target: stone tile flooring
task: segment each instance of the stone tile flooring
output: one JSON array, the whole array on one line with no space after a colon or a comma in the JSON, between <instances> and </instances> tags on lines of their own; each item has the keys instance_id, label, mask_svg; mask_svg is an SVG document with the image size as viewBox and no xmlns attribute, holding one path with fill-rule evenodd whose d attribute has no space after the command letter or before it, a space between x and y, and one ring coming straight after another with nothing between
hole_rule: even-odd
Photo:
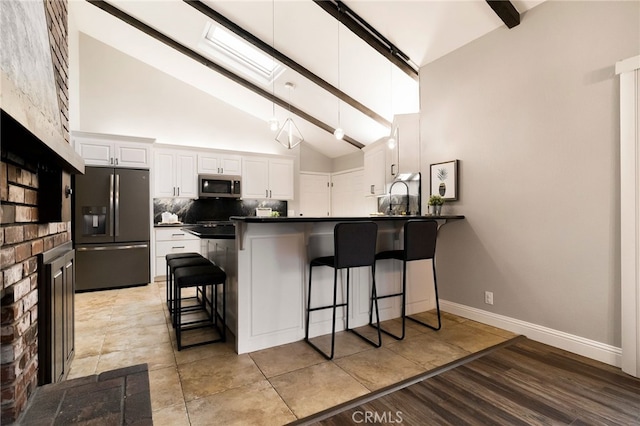
<instances>
[{"instance_id":1,"label":"stone tile flooring","mask_svg":"<svg viewBox=\"0 0 640 426\"><path fill-rule=\"evenodd\" d=\"M218 343L177 351L174 332L166 309L164 282L156 282L142 287L76 294L76 352L68 380L142 363L148 363L153 421L155 425L282 425L310 415L461 358L514 337L512 333L443 312L443 328L437 332L408 321L406 338L399 342L383 334L383 348L375 349L351 333L340 332L336 337L336 358L329 362L303 341L238 356L234 350L233 336L225 343ZM418 314L424 320L433 321L433 313ZM328 337L316 338L317 344L329 344ZM399 321L388 321L387 328L399 327Z\"/></svg>"}]
</instances>

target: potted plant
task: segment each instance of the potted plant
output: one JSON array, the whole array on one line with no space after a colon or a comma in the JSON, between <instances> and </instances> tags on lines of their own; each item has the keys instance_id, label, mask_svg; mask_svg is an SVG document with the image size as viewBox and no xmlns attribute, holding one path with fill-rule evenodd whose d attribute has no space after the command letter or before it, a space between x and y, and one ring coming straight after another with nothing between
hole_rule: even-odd
<instances>
[{"instance_id":1,"label":"potted plant","mask_svg":"<svg viewBox=\"0 0 640 426\"><path fill-rule=\"evenodd\" d=\"M431 195L428 201L428 206L433 206L432 213L437 216L440 216L441 214L442 205L444 204L444 200L442 196L437 194L433 194L435 195Z\"/></svg>"}]
</instances>

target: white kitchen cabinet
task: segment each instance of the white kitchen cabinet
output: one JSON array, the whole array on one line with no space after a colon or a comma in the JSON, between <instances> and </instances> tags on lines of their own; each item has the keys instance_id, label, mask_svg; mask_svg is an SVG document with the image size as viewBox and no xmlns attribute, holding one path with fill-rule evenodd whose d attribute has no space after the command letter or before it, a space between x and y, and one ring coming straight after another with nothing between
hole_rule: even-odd
<instances>
[{"instance_id":1,"label":"white kitchen cabinet","mask_svg":"<svg viewBox=\"0 0 640 426\"><path fill-rule=\"evenodd\" d=\"M384 143L377 143L364 148L364 180L363 184L364 194L367 196L371 196L384 195L386 191L386 157L388 148L386 142Z\"/></svg>"},{"instance_id":2,"label":"white kitchen cabinet","mask_svg":"<svg viewBox=\"0 0 640 426\"><path fill-rule=\"evenodd\" d=\"M263 199L292 200L294 197L294 164L293 159L287 158L244 157L242 167L242 194L243 198L252 199Z\"/></svg>"},{"instance_id":3,"label":"white kitchen cabinet","mask_svg":"<svg viewBox=\"0 0 640 426\"><path fill-rule=\"evenodd\" d=\"M224 153L207 152L207 153L198 153L198 173L205 174L239 175L240 177L242 170L242 157L239 155L235 155Z\"/></svg>"},{"instance_id":4,"label":"white kitchen cabinet","mask_svg":"<svg viewBox=\"0 0 640 426\"><path fill-rule=\"evenodd\" d=\"M72 132L72 141L74 148L80 155L85 160L85 164L91 166L102 166L125 167L149 169L150 165L150 159L151 145L154 141L153 139L82 132Z\"/></svg>"},{"instance_id":5,"label":"white kitchen cabinet","mask_svg":"<svg viewBox=\"0 0 640 426\"><path fill-rule=\"evenodd\" d=\"M154 153L154 164L153 168L154 184L154 197L158 198L165 197L173 197L194 198L198 198L197 177L197 154L194 152L169 149L156 149Z\"/></svg>"},{"instance_id":6,"label":"white kitchen cabinet","mask_svg":"<svg viewBox=\"0 0 640 426\"><path fill-rule=\"evenodd\" d=\"M201 253L201 242L199 237L188 233L182 230L178 227L165 227L163 228L155 228L154 236L155 250L155 269L154 276L157 278L164 278L166 273L166 255L172 253L177 253L192 252Z\"/></svg>"}]
</instances>

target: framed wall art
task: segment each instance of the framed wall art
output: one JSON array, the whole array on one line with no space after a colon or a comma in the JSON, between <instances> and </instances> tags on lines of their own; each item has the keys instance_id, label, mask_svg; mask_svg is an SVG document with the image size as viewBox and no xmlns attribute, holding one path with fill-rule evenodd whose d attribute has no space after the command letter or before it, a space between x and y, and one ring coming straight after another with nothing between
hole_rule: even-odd
<instances>
[{"instance_id":1,"label":"framed wall art","mask_svg":"<svg viewBox=\"0 0 640 426\"><path fill-rule=\"evenodd\" d=\"M458 199L458 160L454 160L445 162L432 164L430 166L430 195L438 195L442 196L444 200L453 201Z\"/></svg>"}]
</instances>

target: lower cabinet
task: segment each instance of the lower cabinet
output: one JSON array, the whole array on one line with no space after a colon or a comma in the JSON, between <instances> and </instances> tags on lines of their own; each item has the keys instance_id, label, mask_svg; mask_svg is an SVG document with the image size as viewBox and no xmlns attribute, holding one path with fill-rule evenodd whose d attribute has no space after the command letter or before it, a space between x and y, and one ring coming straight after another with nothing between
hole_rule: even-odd
<instances>
[{"instance_id":1,"label":"lower cabinet","mask_svg":"<svg viewBox=\"0 0 640 426\"><path fill-rule=\"evenodd\" d=\"M75 351L74 337L74 305L75 283L75 252L69 243L42 254L39 278L39 302L38 306L39 340L39 375L38 379L40 385L59 382L65 379L69 371Z\"/></svg>"},{"instance_id":2,"label":"lower cabinet","mask_svg":"<svg viewBox=\"0 0 640 426\"><path fill-rule=\"evenodd\" d=\"M155 268L154 273L155 279L164 279L166 272L166 255L172 253L194 252L201 253L201 245L200 238L184 231L177 227L170 227L166 228L155 228Z\"/></svg>"}]
</instances>

